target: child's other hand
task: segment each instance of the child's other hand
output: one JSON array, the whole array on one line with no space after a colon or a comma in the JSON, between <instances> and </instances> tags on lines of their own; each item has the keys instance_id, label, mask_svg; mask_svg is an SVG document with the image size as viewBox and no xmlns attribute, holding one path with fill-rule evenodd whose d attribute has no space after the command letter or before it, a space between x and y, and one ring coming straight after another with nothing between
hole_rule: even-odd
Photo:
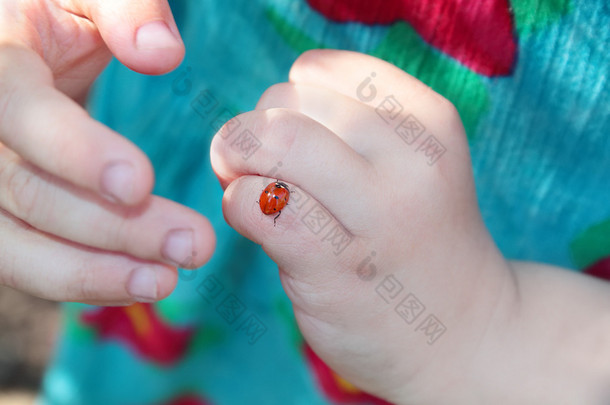
<instances>
[{"instance_id":1,"label":"child's other hand","mask_svg":"<svg viewBox=\"0 0 610 405\"><path fill-rule=\"evenodd\" d=\"M324 50L303 54L292 67L289 83L278 84L265 91L255 110L230 120L213 139L212 165L226 191L223 204L226 221L239 232L260 245L279 266L281 281L292 302L299 326L309 344L333 369L356 386L395 402L433 403L468 379L477 346L505 311L503 295L513 293L511 273L483 225L476 201L467 142L460 118L451 103L403 71L376 58L350 52ZM274 226L273 217L262 214L257 201L265 185L277 179L287 183L292 191L290 201Z\"/></svg>"}]
</instances>

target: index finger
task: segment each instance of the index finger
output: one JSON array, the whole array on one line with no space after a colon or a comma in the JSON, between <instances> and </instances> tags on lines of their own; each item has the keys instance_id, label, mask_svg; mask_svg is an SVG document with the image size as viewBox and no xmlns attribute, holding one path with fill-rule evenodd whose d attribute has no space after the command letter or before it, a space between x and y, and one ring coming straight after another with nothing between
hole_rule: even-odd
<instances>
[{"instance_id":1,"label":"index finger","mask_svg":"<svg viewBox=\"0 0 610 405\"><path fill-rule=\"evenodd\" d=\"M136 204L150 194L153 184L153 170L149 159L131 142L90 117L85 110L70 98L53 87L53 75L38 54L23 47L6 45L0 47L0 141L23 158L50 173L71 183L96 192L112 201L127 204Z\"/></svg>"}]
</instances>

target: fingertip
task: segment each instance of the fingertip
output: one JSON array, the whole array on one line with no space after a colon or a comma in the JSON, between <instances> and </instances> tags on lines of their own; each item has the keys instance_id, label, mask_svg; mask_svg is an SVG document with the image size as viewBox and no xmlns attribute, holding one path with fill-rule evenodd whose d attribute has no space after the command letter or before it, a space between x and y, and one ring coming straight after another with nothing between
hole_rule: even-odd
<instances>
[{"instance_id":1,"label":"fingertip","mask_svg":"<svg viewBox=\"0 0 610 405\"><path fill-rule=\"evenodd\" d=\"M249 212L241 205L242 201L238 195L239 185L244 181L243 176L229 182L228 181L224 188L224 192L222 200L222 209L224 218L228 225L234 229L243 236L248 237L241 225L241 221L245 220L245 217L249 216ZM235 213L238 212L242 212L242 217L238 218Z\"/></svg>"},{"instance_id":2,"label":"fingertip","mask_svg":"<svg viewBox=\"0 0 610 405\"><path fill-rule=\"evenodd\" d=\"M169 25L164 21L155 20L144 24L138 28L135 33L134 44L137 54L129 54L123 55L123 62L131 69L143 74L156 75L164 74L175 69L183 61L185 54L185 47L177 28L174 24Z\"/></svg>"},{"instance_id":3,"label":"fingertip","mask_svg":"<svg viewBox=\"0 0 610 405\"><path fill-rule=\"evenodd\" d=\"M107 200L113 203L117 203L127 205L136 205L142 202L151 194L154 183L154 174L152 165L148 159L144 156L136 156L132 159L119 158L111 160L104 165L102 169L99 188L102 196Z\"/></svg>"},{"instance_id":4,"label":"fingertip","mask_svg":"<svg viewBox=\"0 0 610 405\"><path fill-rule=\"evenodd\" d=\"M192 224L194 232L193 233L192 250L180 264L180 268L191 269L195 269L204 265L210 260L215 250L216 244L216 236L212 225L208 219L200 215L198 215Z\"/></svg>"},{"instance_id":5,"label":"fingertip","mask_svg":"<svg viewBox=\"0 0 610 405\"><path fill-rule=\"evenodd\" d=\"M122 63L129 68L139 73L151 75L158 75L167 73L176 68L183 60L185 53L185 47L169 6L166 0L147 0L141 3L127 2L116 0L110 1L94 2L87 10L90 16L98 28L101 36L113 55Z\"/></svg>"},{"instance_id":6,"label":"fingertip","mask_svg":"<svg viewBox=\"0 0 610 405\"><path fill-rule=\"evenodd\" d=\"M181 39L177 32L174 32L166 22L162 20L154 20L145 23L136 29L134 41L135 43L135 48L139 51L170 49L177 49L182 43Z\"/></svg>"},{"instance_id":7,"label":"fingertip","mask_svg":"<svg viewBox=\"0 0 610 405\"><path fill-rule=\"evenodd\" d=\"M217 241L214 229L210 221L206 217L201 217L203 222L201 227L202 231L202 235L200 244L199 248L201 253L199 258L195 263L195 267L199 267L203 265L209 261L213 255L216 248Z\"/></svg>"},{"instance_id":8,"label":"fingertip","mask_svg":"<svg viewBox=\"0 0 610 405\"><path fill-rule=\"evenodd\" d=\"M126 288L127 292L133 301L144 303L151 303L167 297L174 289L177 283L177 269L165 266L151 266L143 265L132 270L128 278Z\"/></svg>"},{"instance_id":9,"label":"fingertip","mask_svg":"<svg viewBox=\"0 0 610 405\"><path fill-rule=\"evenodd\" d=\"M177 28L171 29L165 21L156 21L148 22L136 29L135 33L130 45L125 47L115 46L111 47L111 50L118 60L130 69L142 74L153 75L160 75L165 74L173 70L180 65L184 58L185 54L185 47Z\"/></svg>"},{"instance_id":10,"label":"fingertip","mask_svg":"<svg viewBox=\"0 0 610 405\"><path fill-rule=\"evenodd\" d=\"M212 226L208 219L197 213L189 209L190 213L182 220L182 224L168 230L161 241L159 258L169 264L184 269L194 269L203 265L209 261L215 249L216 243L216 237Z\"/></svg>"},{"instance_id":11,"label":"fingertip","mask_svg":"<svg viewBox=\"0 0 610 405\"><path fill-rule=\"evenodd\" d=\"M176 268L170 267L160 267L157 271L157 295L156 300L161 300L168 297L174 290L177 284L178 274Z\"/></svg>"},{"instance_id":12,"label":"fingertip","mask_svg":"<svg viewBox=\"0 0 610 405\"><path fill-rule=\"evenodd\" d=\"M223 148L226 145L222 136L223 126L212 139L210 146L210 161L212 169L218 179L223 190L225 190L231 181L230 170L224 157Z\"/></svg>"},{"instance_id":13,"label":"fingertip","mask_svg":"<svg viewBox=\"0 0 610 405\"><path fill-rule=\"evenodd\" d=\"M269 226L275 228L272 217L268 218L261 212L260 207L257 201L265 187L271 181L257 176L243 175L230 182L227 187L223 196L222 205L223 214L226 222L234 229L243 236L258 244L262 244L264 237L269 230Z\"/></svg>"},{"instance_id":14,"label":"fingertip","mask_svg":"<svg viewBox=\"0 0 610 405\"><path fill-rule=\"evenodd\" d=\"M152 164L148 157L141 150L136 148L134 155L135 177L133 186L133 190L130 196L127 197L124 204L129 205L136 205L142 203L151 196L153 190L155 179L154 169Z\"/></svg>"}]
</instances>

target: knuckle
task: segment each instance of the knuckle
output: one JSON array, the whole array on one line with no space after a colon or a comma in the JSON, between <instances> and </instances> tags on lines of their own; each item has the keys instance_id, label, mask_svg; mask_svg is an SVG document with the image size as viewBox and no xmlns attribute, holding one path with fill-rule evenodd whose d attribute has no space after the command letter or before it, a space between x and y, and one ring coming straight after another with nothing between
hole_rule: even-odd
<instances>
[{"instance_id":1,"label":"knuckle","mask_svg":"<svg viewBox=\"0 0 610 405\"><path fill-rule=\"evenodd\" d=\"M302 53L295 61L292 66L290 70L289 77L293 78L293 77L302 75L307 69L316 69L319 65L324 54L323 50L317 49L313 49Z\"/></svg>"},{"instance_id":2,"label":"knuckle","mask_svg":"<svg viewBox=\"0 0 610 405\"><path fill-rule=\"evenodd\" d=\"M132 228L128 226L129 221L128 219L116 218L116 220L111 221L101 228L99 234L104 235L106 240L103 241L103 245L112 250L128 250L131 244L130 241L137 240L137 236L130 234L133 232L130 232ZM129 211L125 213L125 218L130 218L132 216ZM134 212L137 209L133 209Z\"/></svg>"},{"instance_id":3,"label":"knuckle","mask_svg":"<svg viewBox=\"0 0 610 405\"><path fill-rule=\"evenodd\" d=\"M14 118L20 115L14 113L18 111L25 99L24 97L27 89L33 89L30 85L32 74L36 75L40 82L49 84L53 83L53 76L51 71L36 53L18 44L0 44L0 134L5 142L9 136L16 136L6 129L15 121Z\"/></svg>"},{"instance_id":4,"label":"knuckle","mask_svg":"<svg viewBox=\"0 0 610 405\"><path fill-rule=\"evenodd\" d=\"M436 93L436 101L438 110L444 118L452 123L456 121L460 121L460 116L458 110L454 104L448 99L437 93Z\"/></svg>"},{"instance_id":5,"label":"knuckle","mask_svg":"<svg viewBox=\"0 0 610 405\"><path fill-rule=\"evenodd\" d=\"M4 82L1 77L1 71L0 74L0 135L5 139L8 135L4 129L6 123L9 122L9 118L13 115L11 111L11 107L13 103L16 96L16 90L15 86L11 86Z\"/></svg>"},{"instance_id":6,"label":"knuckle","mask_svg":"<svg viewBox=\"0 0 610 405\"><path fill-rule=\"evenodd\" d=\"M217 132L212 141L212 145L220 144L224 144L228 140L232 139L243 130L244 121L248 113L242 113L234 116L224 123Z\"/></svg>"},{"instance_id":7,"label":"knuckle","mask_svg":"<svg viewBox=\"0 0 610 405\"><path fill-rule=\"evenodd\" d=\"M267 111L264 131L266 138L271 139L285 151L294 141L297 135L305 125L302 115L292 110L281 108L274 108Z\"/></svg>"},{"instance_id":8,"label":"knuckle","mask_svg":"<svg viewBox=\"0 0 610 405\"><path fill-rule=\"evenodd\" d=\"M52 163L54 173L61 178L70 178L73 174L75 170L75 162L79 162L82 156L95 156L99 150L99 146L92 142L68 140L62 137L57 137L53 145L49 145L47 155ZM85 122L90 119L84 111L77 110L65 115L66 122ZM48 132L54 135L62 133L64 122L60 122L48 128Z\"/></svg>"},{"instance_id":9,"label":"knuckle","mask_svg":"<svg viewBox=\"0 0 610 405\"><path fill-rule=\"evenodd\" d=\"M266 109L281 106L285 104L293 89L294 85L290 83L278 83L269 87L265 91L261 96L257 104L256 109Z\"/></svg>"},{"instance_id":10,"label":"knuckle","mask_svg":"<svg viewBox=\"0 0 610 405\"><path fill-rule=\"evenodd\" d=\"M97 271L96 265L92 265L82 262L78 266L74 273L75 274L74 279L70 281L70 285L68 289L69 299L80 301L85 301L99 298L99 290L96 285L95 275Z\"/></svg>"},{"instance_id":11,"label":"knuckle","mask_svg":"<svg viewBox=\"0 0 610 405\"><path fill-rule=\"evenodd\" d=\"M303 116L292 110L281 108L274 108L265 111L265 116L262 124L258 125L258 136L261 141L261 148L263 152L260 156L261 159L276 162L291 152L299 133L304 132L303 128L306 124L303 119Z\"/></svg>"},{"instance_id":12,"label":"knuckle","mask_svg":"<svg viewBox=\"0 0 610 405\"><path fill-rule=\"evenodd\" d=\"M0 285L15 289L17 288L17 282L15 274L15 270L13 266L3 265L0 269Z\"/></svg>"},{"instance_id":13,"label":"knuckle","mask_svg":"<svg viewBox=\"0 0 610 405\"><path fill-rule=\"evenodd\" d=\"M3 195L5 196L3 203L4 208L17 217L29 223L34 214L40 190L40 184L36 177L35 173L24 169L17 164L13 164L11 168L5 168L0 173L0 185L5 189Z\"/></svg>"},{"instance_id":14,"label":"knuckle","mask_svg":"<svg viewBox=\"0 0 610 405\"><path fill-rule=\"evenodd\" d=\"M18 277L19 258L15 253L15 251L12 245L15 241L14 233L17 229L14 224L12 215L8 213L0 207L0 285L6 286L14 289L18 289L20 284Z\"/></svg>"},{"instance_id":15,"label":"knuckle","mask_svg":"<svg viewBox=\"0 0 610 405\"><path fill-rule=\"evenodd\" d=\"M431 87L423 83L419 83L414 89L418 96L426 100L429 108L433 108L437 113L436 115L444 118L445 120L450 119L459 118L459 114L457 109L453 103L447 98L436 91Z\"/></svg>"},{"instance_id":16,"label":"knuckle","mask_svg":"<svg viewBox=\"0 0 610 405\"><path fill-rule=\"evenodd\" d=\"M239 120L240 127L231 134L224 133L224 128L214 137L211 147L212 164L216 166L219 171L228 164L235 163L241 160L250 162L251 155L256 155L256 161L273 160L289 151L299 132L303 133L303 127L307 125L302 115L295 111L285 108L271 108L266 110L252 111L240 115L234 118ZM229 120L225 127L231 125Z\"/></svg>"}]
</instances>

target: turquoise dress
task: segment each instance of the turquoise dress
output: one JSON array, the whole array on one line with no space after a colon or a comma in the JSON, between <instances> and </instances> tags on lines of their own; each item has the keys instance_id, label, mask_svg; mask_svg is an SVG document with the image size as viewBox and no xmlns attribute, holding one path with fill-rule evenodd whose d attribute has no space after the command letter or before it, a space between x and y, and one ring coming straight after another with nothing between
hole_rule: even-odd
<instances>
[{"instance_id":1,"label":"turquoise dress","mask_svg":"<svg viewBox=\"0 0 610 405\"><path fill-rule=\"evenodd\" d=\"M213 1L179 0L170 2L187 48L185 61L174 71L158 78L136 74L113 60L96 83L89 104L91 115L135 142L152 160L156 174L155 193L186 205L209 217L217 233L218 247L211 261L193 273L180 270L178 287L170 297L154 305L137 304L126 308L101 308L77 304L63 305L63 327L54 359L47 370L40 404L329 404L380 404L385 403L358 390L333 372L307 347L295 324L290 303L280 285L276 266L256 244L241 237L224 222L221 207L222 191L209 163L209 144L216 130L232 116L252 109L266 87L285 80L293 61L305 50L324 47L356 50L386 59L433 87L456 105L466 127L472 155L479 202L487 226L505 257L549 263L580 271L595 268L598 274L610 273L610 61L610 9L606 0L576 1L491 0L480 8L477 1L388 0L384 1L258 0Z\"/></svg>"}]
</instances>

